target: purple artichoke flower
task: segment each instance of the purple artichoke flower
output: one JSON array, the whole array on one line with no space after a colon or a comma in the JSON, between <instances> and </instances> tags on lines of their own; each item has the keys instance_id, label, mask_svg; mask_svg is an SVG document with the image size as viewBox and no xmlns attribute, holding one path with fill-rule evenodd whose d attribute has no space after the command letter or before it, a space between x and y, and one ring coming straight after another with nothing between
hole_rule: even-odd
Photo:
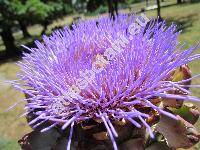
<instances>
[{"instance_id":1,"label":"purple artichoke flower","mask_svg":"<svg viewBox=\"0 0 200 150\"><path fill-rule=\"evenodd\" d=\"M149 107L159 114L166 115L177 120L176 116L162 109L159 102L163 99L171 101L170 99L199 101L197 97L192 96L184 84L193 78L184 79L180 81L173 81L173 72L178 68L192 61L200 58L200 54L193 54L196 48L195 46L183 51L184 46L180 45L177 38L180 33L176 31L176 26L173 24L167 28L165 22L154 22L147 27L142 27L138 33L133 35L128 32L129 26L136 21L135 16L121 15L113 21L106 17L95 20L83 21L73 26L73 31L66 27L61 30L54 31L51 36L43 36L43 42L36 41L37 48L29 48L25 46L31 53L25 54L22 61L18 63L21 68L21 73L17 76L21 79L13 84L15 87L28 96L25 100L28 102L25 107L27 111L25 114L33 113L36 117L28 123L34 127L48 121L51 125L41 130L43 132L55 127L59 127L63 130L70 126L70 131L67 149L70 149L70 145L74 126L90 120L103 123L112 142L114 149L118 148L115 140L118 136L113 123L119 121L132 123L132 125L140 128L144 125L153 139L154 135L147 120L152 116L141 108ZM175 94L171 91L179 90L182 94Z\"/></svg>"}]
</instances>

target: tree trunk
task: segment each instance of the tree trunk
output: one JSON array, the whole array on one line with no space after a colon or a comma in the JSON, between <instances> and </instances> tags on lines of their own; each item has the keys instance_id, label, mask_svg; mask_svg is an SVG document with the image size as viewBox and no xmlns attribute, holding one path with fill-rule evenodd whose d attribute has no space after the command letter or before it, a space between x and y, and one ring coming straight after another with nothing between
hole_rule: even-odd
<instances>
[{"instance_id":1,"label":"tree trunk","mask_svg":"<svg viewBox=\"0 0 200 150\"><path fill-rule=\"evenodd\" d=\"M107 0L108 5L109 13L111 19L115 20L115 16L119 15L118 14L118 0Z\"/></svg>"},{"instance_id":2,"label":"tree trunk","mask_svg":"<svg viewBox=\"0 0 200 150\"><path fill-rule=\"evenodd\" d=\"M160 19L161 19L160 8L160 0L156 0L157 4L157 15L159 18Z\"/></svg>"},{"instance_id":3,"label":"tree trunk","mask_svg":"<svg viewBox=\"0 0 200 150\"><path fill-rule=\"evenodd\" d=\"M146 7L150 6L149 5L149 1L147 0L146 1Z\"/></svg>"},{"instance_id":4,"label":"tree trunk","mask_svg":"<svg viewBox=\"0 0 200 150\"><path fill-rule=\"evenodd\" d=\"M0 32L3 41L6 48L6 53L8 56L12 56L20 53L19 52L17 49L17 48L14 43L15 40L12 34L11 28L9 27L3 27L2 30L1 34Z\"/></svg>"},{"instance_id":5,"label":"tree trunk","mask_svg":"<svg viewBox=\"0 0 200 150\"><path fill-rule=\"evenodd\" d=\"M114 0L114 10L116 14L117 17L118 15L118 0Z\"/></svg>"},{"instance_id":6,"label":"tree trunk","mask_svg":"<svg viewBox=\"0 0 200 150\"><path fill-rule=\"evenodd\" d=\"M115 16L114 15L113 0L107 0L109 12L109 15L111 19L114 19Z\"/></svg>"},{"instance_id":7,"label":"tree trunk","mask_svg":"<svg viewBox=\"0 0 200 150\"><path fill-rule=\"evenodd\" d=\"M30 37L30 34L28 33L27 26L23 21L19 21L19 24L22 31L24 37Z\"/></svg>"},{"instance_id":8,"label":"tree trunk","mask_svg":"<svg viewBox=\"0 0 200 150\"><path fill-rule=\"evenodd\" d=\"M182 2L182 0L177 0L177 4L181 4Z\"/></svg>"},{"instance_id":9,"label":"tree trunk","mask_svg":"<svg viewBox=\"0 0 200 150\"><path fill-rule=\"evenodd\" d=\"M50 21L48 20L46 20L42 23L43 29L41 33L41 35L47 34L46 33L46 29L47 31L48 26L50 23Z\"/></svg>"}]
</instances>

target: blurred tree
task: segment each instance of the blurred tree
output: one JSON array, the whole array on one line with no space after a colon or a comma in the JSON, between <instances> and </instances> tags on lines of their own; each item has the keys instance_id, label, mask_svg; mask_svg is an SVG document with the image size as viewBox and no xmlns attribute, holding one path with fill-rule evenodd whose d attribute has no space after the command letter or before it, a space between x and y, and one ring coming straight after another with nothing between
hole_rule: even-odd
<instances>
[{"instance_id":1,"label":"blurred tree","mask_svg":"<svg viewBox=\"0 0 200 150\"><path fill-rule=\"evenodd\" d=\"M72 12L71 1L72 0L56 0L58 1L50 0L0 0L0 34L4 43L7 52L12 53L17 53L17 49L14 43L14 38L12 34L12 28L15 27L15 29L19 28L21 29L24 36L25 37L31 36L28 32L27 27L29 25L35 24L39 24L43 25L43 29L44 28L42 33L45 33L46 30L48 25L55 19L71 12Z\"/></svg>"},{"instance_id":2,"label":"blurred tree","mask_svg":"<svg viewBox=\"0 0 200 150\"><path fill-rule=\"evenodd\" d=\"M28 23L29 18L27 14L27 8L25 4L26 0L12 0L14 1L9 1L11 2L10 5L11 9L13 14L11 15L16 16L15 19L17 20L24 37L30 37L30 34L29 34L27 29Z\"/></svg>"},{"instance_id":3,"label":"blurred tree","mask_svg":"<svg viewBox=\"0 0 200 150\"><path fill-rule=\"evenodd\" d=\"M87 5L87 11L92 12L99 8L103 3L101 0L88 0Z\"/></svg>"},{"instance_id":4,"label":"blurred tree","mask_svg":"<svg viewBox=\"0 0 200 150\"><path fill-rule=\"evenodd\" d=\"M150 6L149 5L149 0L146 0L146 7Z\"/></svg>"},{"instance_id":5,"label":"blurred tree","mask_svg":"<svg viewBox=\"0 0 200 150\"><path fill-rule=\"evenodd\" d=\"M44 27L43 28L42 34L44 34L46 30L48 25L50 24L49 17L53 10L53 6L49 5L47 4L49 3L46 3L40 0L28 0L25 5L27 10L27 16L31 19L28 21L32 24L40 24Z\"/></svg>"},{"instance_id":6,"label":"blurred tree","mask_svg":"<svg viewBox=\"0 0 200 150\"><path fill-rule=\"evenodd\" d=\"M14 26L19 26L23 33L24 37L28 37L29 35L28 31L27 30L27 26L28 24L41 23L45 22L46 19L50 13L52 9L52 5L48 5L39 0L26 0L28 1L22 0L24 1L18 0L0 0L0 5L1 10L0 10L3 15L1 16L4 16L2 20L7 20L7 23L15 22L11 25ZM19 22L18 23L18 24L15 23Z\"/></svg>"},{"instance_id":7,"label":"blurred tree","mask_svg":"<svg viewBox=\"0 0 200 150\"><path fill-rule=\"evenodd\" d=\"M15 41L13 36L12 34L12 30L11 30L12 28L10 24L6 21L2 19L2 15L0 18L0 34L2 38L4 44L6 48L6 54L9 55L9 56L18 54L20 52L17 49L17 48L14 43L14 41Z\"/></svg>"},{"instance_id":8,"label":"blurred tree","mask_svg":"<svg viewBox=\"0 0 200 150\"><path fill-rule=\"evenodd\" d=\"M38 20L43 26L43 29L42 34L44 34L47 29L47 26L53 21L58 18L60 18L65 15L70 13L73 12L72 5L72 4L71 0L56 0L58 1L52 0L38 0L36 1L40 1L41 5L40 7L43 7L45 11L44 12L42 11L40 15L41 15L42 19Z\"/></svg>"},{"instance_id":9,"label":"blurred tree","mask_svg":"<svg viewBox=\"0 0 200 150\"><path fill-rule=\"evenodd\" d=\"M72 0L56 0L58 1L50 0L23 0L23 8L20 9L20 8L19 5L16 5L18 9L16 9L21 19L19 26L20 25L23 31L23 25L24 27L27 23L32 24L41 24L43 27L42 34L44 34L47 29L47 27L54 19L62 17L64 15L68 14L72 12L71 1ZM18 1L20 0L16 0L14 1Z\"/></svg>"},{"instance_id":10,"label":"blurred tree","mask_svg":"<svg viewBox=\"0 0 200 150\"><path fill-rule=\"evenodd\" d=\"M8 0L0 0L0 34L2 38L4 44L6 48L6 54L9 55L14 55L18 53L18 51L15 45L14 41L15 41L13 36L12 33L12 27L15 23L14 20L14 16L12 14L12 9L8 6L10 6L10 1Z\"/></svg>"}]
</instances>

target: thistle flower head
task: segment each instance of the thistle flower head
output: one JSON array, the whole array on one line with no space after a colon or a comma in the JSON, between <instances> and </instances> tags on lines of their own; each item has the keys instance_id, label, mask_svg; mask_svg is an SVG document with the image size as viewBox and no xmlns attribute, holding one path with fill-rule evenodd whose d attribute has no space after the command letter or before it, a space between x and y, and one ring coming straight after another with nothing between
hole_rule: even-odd
<instances>
[{"instance_id":1,"label":"thistle flower head","mask_svg":"<svg viewBox=\"0 0 200 150\"><path fill-rule=\"evenodd\" d=\"M23 82L15 83L16 88L28 95L26 108L28 113L33 113L37 117L28 123L36 126L40 123L47 121L51 122L51 125L41 131L45 131L55 126L60 126L64 129L71 125L71 132L72 134L74 124L80 124L90 119L103 122L113 143L114 148L118 149L114 138L118 136L112 122L124 120L131 123L138 128L145 126L153 138L153 134L147 120L151 117L151 113L142 110L148 106L152 110L160 114L164 114L176 119L174 115L163 110L157 105L162 99L199 100L191 95L183 85L192 78L182 78L180 82L173 80L174 71L187 63L196 59L200 58L199 54L192 54L195 49L194 47L184 50L179 44L177 38L179 34L176 30L176 25L172 25L166 28L165 22L155 22L146 26L141 26L140 30L136 34L132 34L128 31L131 24L136 22L136 16L120 15L114 22L107 18L102 18L95 20L85 21L73 26L73 31L66 27L61 30L54 31L50 37L44 36L42 42L36 41L36 48L26 48L32 53L28 54L24 54L23 61L19 62L21 69L19 76ZM179 90L183 94L175 94L171 91Z\"/></svg>"}]
</instances>

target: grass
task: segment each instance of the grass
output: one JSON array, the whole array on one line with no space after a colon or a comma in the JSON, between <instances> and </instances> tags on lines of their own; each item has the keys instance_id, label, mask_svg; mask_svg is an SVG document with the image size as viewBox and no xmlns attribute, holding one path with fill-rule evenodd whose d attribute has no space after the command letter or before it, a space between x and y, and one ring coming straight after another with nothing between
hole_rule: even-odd
<instances>
[{"instance_id":1,"label":"grass","mask_svg":"<svg viewBox=\"0 0 200 150\"><path fill-rule=\"evenodd\" d=\"M25 118L18 118L18 116L24 112L22 108L23 108L23 104L18 105L14 110L7 112L5 112L6 109L17 101L24 98L23 94L18 92L11 87L10 85L4 84L0 84L0 104L1 102L0 109L0 136L0 149L4 150L5 149L14 150L19 148L17 144L17 140L26 133L30 131L31 130L29 126L27 125L26 120ZM7 62L7 63L0 65L0 81L5 80L9 80L16 79L16 74L19 70L19 68L12 62Z\"/></svg>"},{"instance_id":2,"label":"grass","mask_svg":"<svg viewBox=\"0 0 200 150\"><path fill-rule=\"evenodd\" d=\"M16 117L24 112L23 108L23 104L18 105L13 111L5 112L6 109L17 101L24 98L23 94L20 93L13 89L10 85L4 84L0 84L0 143L0 150L16 150L20 149L16 141L27 132L31 131L31 128L27 124L25 118ZM196 44L200 39L200 12L199 14L200 3L196 3L194 4L189 4L175 5L167 7L161 9L161 16L169 22L174 22L179 25L179 29L183 30L180 36L180 41L186 41L188 45L187 46ZM0 65L0 81L16 79L16 74L20 69L11 61ZM54 27L71 23L72 19L72 16L63 19L57 20L48 28L48 33ZM189 64L193 73L196 74L200 72L200 61L197 61ZM41 32L41 27L37 25L29 28L29 32L33 35L37 35ZM200 97L200 89L191 89L195 95ZM148 16L156 16L156 10L146 12ZM200 79L196 79L192 81L195 84L200 84ZM21 37L20 33L16 33L15 36ZM197 125L200 130L200 123ZM199 146L198 144L196 147L197 150ZM196 51L200 53L200 50Z\"/></svg>"},{"instance_id":3,"label":"grass","mask_svg":"<svg viewBox=\"0 0 200 150\"><path fill-rule=\"evenodd\" d=\"M20 146L19 146L17 142L16 144L16 140L12 139L9 140L9 139L0 138L0 149L3 150L20 150Z\"/></svg>"}]
</instances>

